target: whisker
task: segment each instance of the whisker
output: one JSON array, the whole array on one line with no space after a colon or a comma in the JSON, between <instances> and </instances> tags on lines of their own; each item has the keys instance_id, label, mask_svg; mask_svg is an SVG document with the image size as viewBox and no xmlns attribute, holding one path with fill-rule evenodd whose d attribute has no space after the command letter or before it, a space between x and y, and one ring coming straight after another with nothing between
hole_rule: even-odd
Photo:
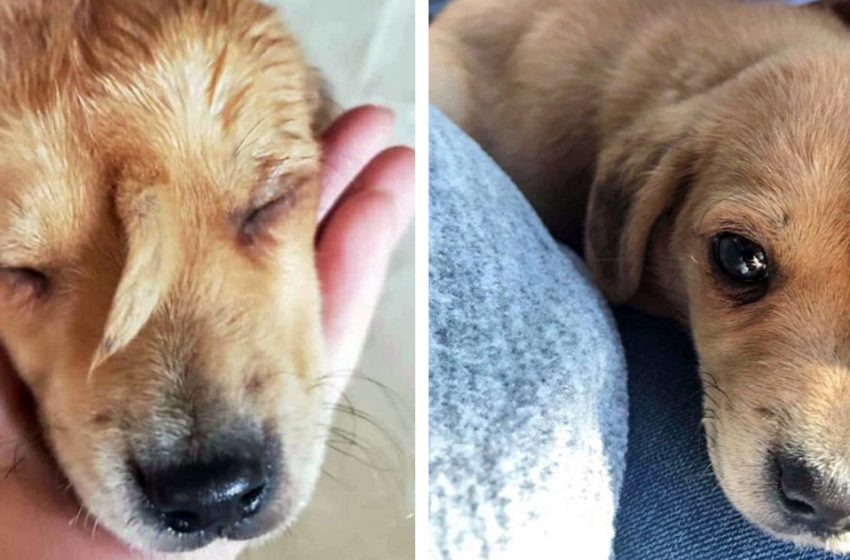
<instances>
[{"instance_id":1,"label":"whisker","mask_svg":"<svg viewBox=\"0 0 850 560\"><path fill-rule=\"evenodd\" d=\"M343 480L336 476L330 473L326 468L322 468L321 471L324 476L341 486L345 491L349 492L353 491L353 486L346 484Z\"/></svg>"},{"instance_id":2,"label":"whisker","mask_svg":"<svg viewBox=\"0 0 850 560\"><path fill-rule=\"evenodd\" d=\"M72 528L79 520L84 508L80 506L77 511L76 513L71 519L68 524Z\"/></svg>"},{"instance_id":3,"label":"whisker","mask_svg":"<svg viewBox=\"0 0 850 560\"><path fill-rule=\"evenodd\" d=\"M17 472L20 467L23 463L25 459L24 455L20 454L20 450L21 442L15 446L15 448L13 452L12 463L6 470L6 471L2 477L2 481L6 481L13 473Z\"/></svg>"},{"instance_id":4,"label":"whisker","mask_svg":"<svg viewBox=\"0 0 850 560\"><path fill-rule=\"evenodd\" d=\"M357 462L364 466L368 467L375 470L375 471L384 473L393 471L393 469L388 468L379 466L369 462L366 460L352 453L347 452L332 445L328 445L328 448Z\"/></svg>"}]
</instances>

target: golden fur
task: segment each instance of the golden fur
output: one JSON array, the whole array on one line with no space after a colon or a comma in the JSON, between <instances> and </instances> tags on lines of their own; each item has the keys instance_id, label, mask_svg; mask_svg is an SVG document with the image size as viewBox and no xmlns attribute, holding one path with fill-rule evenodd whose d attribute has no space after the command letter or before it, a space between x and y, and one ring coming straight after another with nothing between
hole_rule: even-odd
<instances>
[{"instance_id":1,"label":"golden fur","mask_svg":"<svg viewBox=\"0 0 850 560\"><path fill-rule=\"evenodd\" d=\"M705 425L713 468L727 497L753 522L783 538L850 553L850 534L817 535L785 521L774 498L775 486L769 466L773 448L791 447L838 487L850 488L850 187L850 37L840 20L827 10L709 0L454 0L431 27L431 100L488 150L517 182L550 229L559 237L575 243L582 235L586 260L598 283L613 303L628 302L690 325L704 382ZM767 296L743 306L728 293L709 262L711 238L726 231L743 234L766 248L775 270Z\"/></svg>"},{"instance_id":2,"label":"golden fur","mask_svg":"<svg viewBox=\"0 0 850 560\"><path fill-rule=\"evenodd\" d=\"M323 382L318 286L313 253L321 153L316 134L330 116L318 82L274 11L251 0L35 0L3 3L0 14L0 336L14 363L36 398L47 442L83 504L103 525L129 544L145 549L182 550L206 544L158 531L137 516L140 498L127 462L204 455L214 434L238 438L242 424L274 440L284 481L251 537L289 525L311 493L319 472L331 410L340 389ZM44 274L48 282L35 278L28 268Z\"/></svg>"}]
</instances>

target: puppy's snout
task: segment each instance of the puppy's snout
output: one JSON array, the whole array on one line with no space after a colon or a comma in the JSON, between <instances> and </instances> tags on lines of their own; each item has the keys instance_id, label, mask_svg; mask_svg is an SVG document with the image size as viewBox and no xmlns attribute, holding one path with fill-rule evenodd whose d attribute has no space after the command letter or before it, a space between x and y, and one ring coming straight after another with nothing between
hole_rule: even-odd
<instances>
[{"instance_id":1,"label":"puppy's snout","mask_svg":"<svg viewBox=\"0 0 850 560\"><path fill-rule=\"evenodd\" d=\"M178 533L195 533L210 531L220 535L237 525L260 512L266 501L269 484L269 477L262 455L247 457L225 457L206 463L187 464L148 472L140 471L140 485L152 508L155 516L160 519L164 526Z\"/></svg>"},{"instance_id":2,"label":"puppy's snout","mask_svg":"<svg viewBox=\"0 0 850 560\"><path fill-rule=\"evenodd\" d=\"M822 476L802 459L791 454L781 453L777 458L779 482L779 496L786 512L793 521L803 525L817 533L835 533L850 530L850 493Z\"/></svg>"}]
</instances>

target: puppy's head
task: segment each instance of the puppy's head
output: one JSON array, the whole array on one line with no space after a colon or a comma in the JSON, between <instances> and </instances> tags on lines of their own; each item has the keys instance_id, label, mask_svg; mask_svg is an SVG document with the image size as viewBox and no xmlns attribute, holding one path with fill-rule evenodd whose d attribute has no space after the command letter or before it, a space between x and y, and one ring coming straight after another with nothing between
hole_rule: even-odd
<instances>
[{"instance_id":1,"label":"puppy's head","mask_svg":"<svg viewBox=\"0 0 850 560\"><path fill-rule=\"evenodd\" d=\"M689 323L698 353L704 389L704 423L711 463L726 495L753 522L781 537L838 551L850 552L850 231L850 58L824 52L769 60L710 92L658 109L616 138L603 155L591 202L587 232L587 254L591 268L609 296L617 302L631 300Z\"/></svg>"},{"instance_id":2,"label":"puppy's head","mask_svg":"<svg viewBox=\"0 0 850 560\"><path fill-rule=\"evenodd\" d=\"M307 500L317 479L332 407L341 387L321 378L320 309L313 254L320 157L315 131L322 109L314 81L293 42L271 10L251 2L93 1L54 4L10 14L10 24L37 35L10 43L3 61L0 131L0 335L14 363L35 396L48 443L84 506L106 527L132 546L165 551L193 550L218 538L248 540L287 526Z\"/></svg>"}]
</instances>

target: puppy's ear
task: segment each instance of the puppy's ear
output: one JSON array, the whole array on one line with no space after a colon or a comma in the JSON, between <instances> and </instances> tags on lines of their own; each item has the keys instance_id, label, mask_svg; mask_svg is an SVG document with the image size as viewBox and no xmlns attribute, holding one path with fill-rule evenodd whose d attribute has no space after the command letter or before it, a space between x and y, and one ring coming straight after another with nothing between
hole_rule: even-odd
<instances>
[{"instance_id":1,"label":"puppy's ear","mask_svg":"<svg viewBox=\"0 0 850 560\"><path fill-rule=\"evenodd\" d=\"M318 137L322 135L341 112L339 105L333 100L330 85L318 69L310 68L308 74L308 86L310 107L313 118L312 127L314 135Z\"/></svg>"},{"instance_id":2,"label":"puppy's ear","mask_svg":"<svg viewBox=\"0 0 850 560\"><path fill-rule=\"evenodd\" d=\"M624 303L634 296L640 286L647 252L653 228L660 217L678 205L684 196L693 174L693 168L697 155L683 119L680 123L675 115L666 115L657 120L638 122L617 136L600 155L595 179L590 193L585 230L585 258L597 283L611 302L615 304Z\"/></svg>"},{"instance_id":3,"label":"puppy's ear","mask_svg":"<svg viewBox=\"0 0 850 560\"><path fill-rule=\"evenodd\" d=\"M119 283L114 295L102 338L91 363L90 374L112 355L126 346L138 333L148 320L170 285L177 260L177 245L172 241L177 238L172 231L173 218L160 192L155 189L137 190L130 188L116 196L116 204L125 235L127 246L127 256Z\"/></svg>"}]
</instances>

